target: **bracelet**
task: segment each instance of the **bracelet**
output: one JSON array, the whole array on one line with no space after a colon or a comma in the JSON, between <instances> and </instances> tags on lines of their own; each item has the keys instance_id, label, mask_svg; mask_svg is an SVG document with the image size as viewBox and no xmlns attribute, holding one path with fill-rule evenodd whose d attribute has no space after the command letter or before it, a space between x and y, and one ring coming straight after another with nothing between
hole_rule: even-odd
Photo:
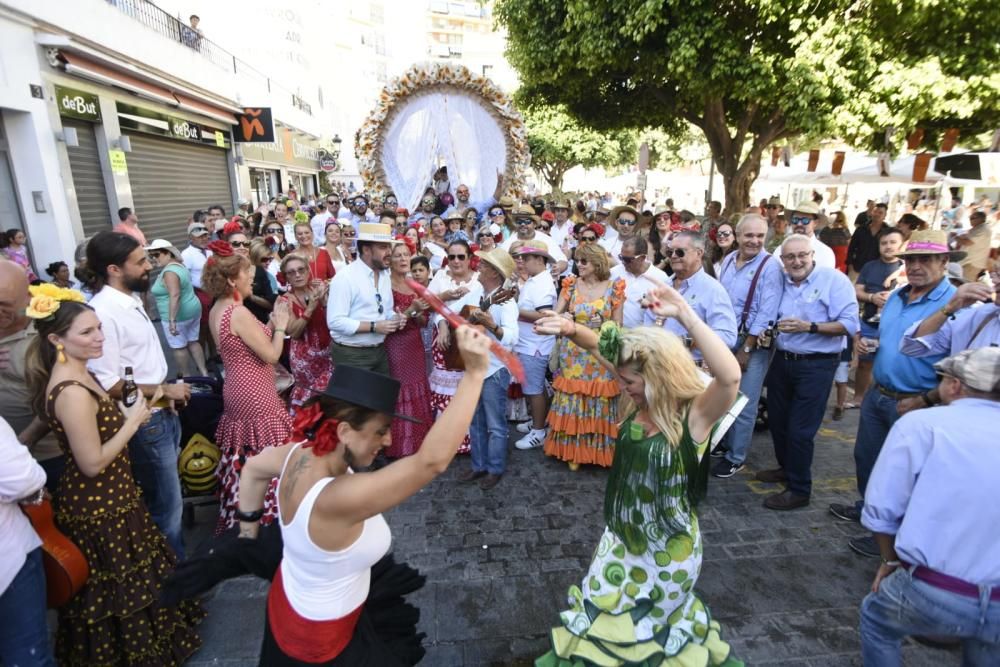
<instances>
[{"instance_id":1,"label":"bracelet","mask_svg":"<svg viewBox=\"0 0 1000 667\"><path fill-rule=\"evenodd\" d=\"M19 501L19 505L29 505L36 506L41 504L44 498L44 486L39 488L35 494L29 498L25 498Z\"/></svg>"},{"instance_id":2,"label":"bracelet","mask_svg":"<svg viewBox=\"0 0 1000 667\"><path fill-rule=\"evenodd\" d=\"M234 513L235 518L240 521L247 522L256 522L260 520L264 514L264 510L263 508L250 512L244 512L238 506Z\"/></svg>"},{"instance_id":3,"label":"bracelet","mask_svg":"<svg viewBox=\"0 0 1000 667\"><path fill-rule=\"evenodd\" d=\"M949 311L948 312L947 305L942 307L941 307L938 312L942 314L944 317L949 318L953 316L953 313Z\"/></svg>"},{"instance_id":4,"label":"bracelet","mask_svg":"<svg viewBox=\"0 0 1000 667\"><path fill-rule=\"evenodd\" d=\"M897 560L888 560L880 556L881 565L893 567L897 567L901 566L901 561Z\"/></svg>"}]
</instances>

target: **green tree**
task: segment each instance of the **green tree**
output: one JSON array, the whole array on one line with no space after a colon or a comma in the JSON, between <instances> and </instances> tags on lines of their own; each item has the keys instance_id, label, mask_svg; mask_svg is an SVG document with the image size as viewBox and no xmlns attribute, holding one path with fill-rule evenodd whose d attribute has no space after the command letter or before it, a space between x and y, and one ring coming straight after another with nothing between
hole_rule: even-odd
<instances>
[{"instance_id":1,"label":"green tree","mask_svg":"<svg viewBox=\"0 0 1000 667\"><path fill-rule=\"evenodd\" d=\"M1000 16L994 0L867 0L734 0L722 3L682 0L497 0L495 14L508 33L508 59L519 72L523 86L520 98L536 103L560 104L588 126L603 129L656 127L673 136L682 135L690 122L704 135L723 180L728 209L739 210L749 203L749 190L760 169L761 156L770 145L798 136L841 137L868 148L886 125L900 127L899 140L913 127L964 126L968 132L992 129L996 122L1000 84L994 70L1000 54L1000 41L987 36L1000 34ZM956 98L968 103L974 94L981 99L956 109ZM914 100L914 79L920 80Z\"/></svg>"},{"instance_id":2,"label":"green tree","mask_svg":"<svg viewBox=\"0 0 1000 667\"><path fill-rule=\"evenodd\" d=\"M563 107L535 105L523 111L531 157L532 167L539 171L554 192L561 192L563 177L568 170L578 165L588 168L601 167L611 168L621 166L636 159L636 133L618 129L599 131L585 126L569 115Z\"/></svg>"}]
</instances>

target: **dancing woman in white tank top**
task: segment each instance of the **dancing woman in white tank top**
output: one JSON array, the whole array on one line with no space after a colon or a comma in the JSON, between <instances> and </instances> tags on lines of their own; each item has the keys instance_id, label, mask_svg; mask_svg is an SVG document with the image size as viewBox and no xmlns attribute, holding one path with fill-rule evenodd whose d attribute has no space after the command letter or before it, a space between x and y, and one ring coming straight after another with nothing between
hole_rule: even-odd
<instances>
[{"instance_id":1,"label":"dancing woman in white tank top","mask_svg":"<svg viewBox=\"0 0 1000 667\"><path fill-rule=\"evenodd\" d=\"M382 513L404 502L447 469L467 431L478 401L489 360L489 338L470 327L461 327L455 334L467 369L453 400L431 429L417 453L374 472L353 473L353 468L371 465L379 451L390 444L392 418L407 418L393 414L400 383L386 376L344 365L336 367L326 392L304 406L296 420L292 443L267 449L247 461L241 473L239 497L240 538L253 538L257 536L259 515L270 480L280 476L277 497L283 545L282 559L268 595L267 620L260 664L268 667L290 665L368 665L381 667L413 664L423 656L415 629L417 614L394 608L406 606L401 596L422 584L410 568L379 563L390 549L391 535ZM395 615L398 625L391 630L392 642L379 636L380 626ZM409 641L398 639L399 625L409 626ZM405 590L407 577L418 583Z\"/></svg>"}]
</instances>

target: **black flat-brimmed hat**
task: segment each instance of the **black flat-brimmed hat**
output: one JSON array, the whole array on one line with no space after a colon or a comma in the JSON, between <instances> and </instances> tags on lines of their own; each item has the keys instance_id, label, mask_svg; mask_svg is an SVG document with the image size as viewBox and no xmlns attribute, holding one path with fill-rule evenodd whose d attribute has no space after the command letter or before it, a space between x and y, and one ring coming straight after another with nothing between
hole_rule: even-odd
<instances>
[{"instance_id":1,"label":"black flat-brimmed hat","mask_svg":"<svg viewBox=\"0 0 1000 667\"><path fill-rule=\"evenodd\" d=\"M400 387L400 383L394 378L368 370L346 365L337 365L334 369L327 387L323 395L394 417L420 424L420 420L411 416L399 414L395 412Z\"/></svg>"}]
</instances>

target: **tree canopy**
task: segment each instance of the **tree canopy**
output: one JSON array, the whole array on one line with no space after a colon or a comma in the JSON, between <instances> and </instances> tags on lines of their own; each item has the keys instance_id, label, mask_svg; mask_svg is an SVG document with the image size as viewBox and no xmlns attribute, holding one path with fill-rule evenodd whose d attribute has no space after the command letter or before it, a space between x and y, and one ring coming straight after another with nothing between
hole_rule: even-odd
<instances>
[{"instance_id":1,"label":"tree canopy","mask_svg":"<svg viewBox=\"0 0 1000 667\"><path fill-rule=\"evenodd\" d=\"M584 125L569 115L563 107L555 106L527 107L523 112L533 167L539 171L554 191L561 191L563 177L568 170L578 165L588 168L621 166L634 160L636 153L636 133L623 130L597 131Z\"/></svg>"},{"instance_id":2,"label":"tree canopy","mask_svg":"<svg viewBox=\"0 0 1000 667\"><path fill-rule=\"evenodd\" d=\"M749 186L758 175L762 152L772 144L799 135L839 137L870 149L888 125L900 128L899 141L913 128L963 127L966 133L987 131L1000 123L1000 75L995 70L1000 48L1000 17L994 0L868 0L723 0L497 0L495 14L508 33L508 58L522 78L521 99L538 105L559 104L591 128L610 129L657 127L670 134L682 134L689 122L704 134L726 187L727 208L738 211L749 203ZM933 130L924 140L936 140Z\"/></svg>"}]
</instances>

